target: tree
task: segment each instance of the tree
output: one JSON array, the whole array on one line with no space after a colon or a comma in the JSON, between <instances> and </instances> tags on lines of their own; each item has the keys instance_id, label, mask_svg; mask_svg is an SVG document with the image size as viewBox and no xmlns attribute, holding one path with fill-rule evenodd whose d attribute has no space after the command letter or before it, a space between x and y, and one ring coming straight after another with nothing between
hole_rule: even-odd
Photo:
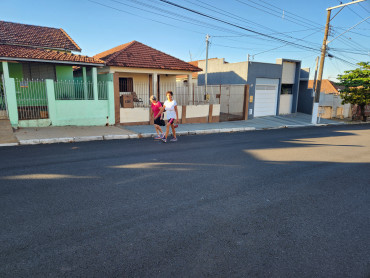
<instances>
[{"instance_id":1,"label":"tree","mask_svg":"<svg viewBox=\"0 0 370 278\"><path fill-rule=\"evenodd\" d=\"M367 116L365 114L365 106L370 104L370 62L361 62L357 64L361 67L354 70L345 71L343 75L338 75L338 78L340 81L339 85L346 87L341 91L342 104L348 103L355 104L359 106L361 111L362 120L365 121L367 120Z\"/></svg>"}]
</instances>

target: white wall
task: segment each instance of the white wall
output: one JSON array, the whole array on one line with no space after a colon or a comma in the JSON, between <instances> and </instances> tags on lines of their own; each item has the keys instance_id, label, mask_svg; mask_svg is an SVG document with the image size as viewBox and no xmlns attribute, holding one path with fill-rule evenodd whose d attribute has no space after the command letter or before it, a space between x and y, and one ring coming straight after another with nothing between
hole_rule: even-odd
<instances>
[{"instance_id":1,"label":"white wall","mask_svg":"<svg viewBox=\"0 0 370 278\"><path fill-rule=\"evenodd\" d=\"M206 117L208 117L209 113L209 105L188 105L186 108L186 117L189 118Z\"/></svg>"},{"instance_id":2,"label":"white wall","mask_svg":"<svg viewBox=\"0 0 370 278\"><path fill-rule=\"evenodd\" d=\"M237 84L242 84L247 81L248 70L248 66L247 62L229 63L225 62L224 58L220 59L208 59L208 85L215 84ZM224 74L217 77L221 79L216 83L212 81L212 73L230 73L230 76ZM203 71L197 74L203 75L205 74L206 64L205 60L203 60L198 62L198 67L203 69ZM235 74L236 76L232 76ZM240 78L235 77L237 76ZM242 81L243 78L243 82Z\"/></svg>"},{"instance_id":3,"label":"white wall","mask_svg":"<svg viewBox=\"0 0 370 278\"><path fill-rule=\"evenodd\" d=\"M282 79L282 84L293 84L295 83L295 79L296 63L292 62L283 62Z\"/></svg>"},{"instance_id":4,"label":"white wall","mask_svg":"<svg viewBox=\"0 0 370 278\"><path fill-rule=\"evenodd\" d=\"M136 107L138 108L120 108L120 123L149 122L149 108L142 108Z\"/></svg>"},{"instance_id":5,"label":"white wall","mask_svg":"<svg viewBox=\"0 0 370 278\"><path fill-rule=\"evenodd\" d=\"M282 94L284 95L280 95L280 99L279 112L280 115L287 114L291 114L292 108L293 99L293 95L291 94Z\"/></svg>"}]
</instances>

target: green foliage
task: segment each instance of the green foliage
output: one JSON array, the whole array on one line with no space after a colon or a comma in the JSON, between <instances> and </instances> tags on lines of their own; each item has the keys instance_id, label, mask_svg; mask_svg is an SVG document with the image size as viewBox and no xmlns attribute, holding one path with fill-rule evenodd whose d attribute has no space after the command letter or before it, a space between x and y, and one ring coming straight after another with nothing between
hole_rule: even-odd
<instances>
[{"instance_id":1,"label":"green foliage","mask_svg":"<svg viewBox=\"0 0 370 278\"><path fill-rule=\"evenodd\" d=\"M370 62L362 62L357 64L361 67L354 70L345 71L345 74L337 76L340 81L339 85L345 86L345 89L341 91L341 98L343 99L342 104L348 103L352 104L356 104L362 107L370 103Z\"/></svg>"}]
</instances>

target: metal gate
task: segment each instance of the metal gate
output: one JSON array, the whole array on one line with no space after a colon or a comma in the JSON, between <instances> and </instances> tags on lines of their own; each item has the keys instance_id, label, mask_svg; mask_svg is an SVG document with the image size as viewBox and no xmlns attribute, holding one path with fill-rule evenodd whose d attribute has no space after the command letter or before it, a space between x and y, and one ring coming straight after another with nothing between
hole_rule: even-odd
<instances>
[{"instance_id":1,"label":"metal gate","mask_svg":"<svg viewBox=\"0 0 370 278\"><path fill-rule=\"evenodd\" d=\"M220 92L219 96L220 100L220 121L230 121L243 120L245 112L244 110L245 96L245 85L220 85Z\"/></svg>"},{"instance_id":2,"label":"metal gate","mask_svg":"<svg viewBox=\"0 0 370 278\"><path fill-rule=\"evenodd\" d=\"M17 104L18 114L19 120L44 119L49 118L48 107L48 102L46 90L46 85L44 80L20 80L15 80Z\"/></svg>"}]
</instances>

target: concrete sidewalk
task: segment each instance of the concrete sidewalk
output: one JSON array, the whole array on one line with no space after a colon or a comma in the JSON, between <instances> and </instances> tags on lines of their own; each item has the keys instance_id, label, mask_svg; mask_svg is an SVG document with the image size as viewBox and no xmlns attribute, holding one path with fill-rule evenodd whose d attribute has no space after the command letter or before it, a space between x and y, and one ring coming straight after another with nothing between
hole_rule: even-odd
<instances>
[{"instance_id":1,"label":"concrete sidewalk","mask_svg":"<svg viewBox=\"0 0 370 278\"><path fill-rule=\"evenodd\" d=\"M21 145L59 143L76 142L99 140L125 139L149 137L156 135L153 125L138 125L136 126L106 126L100 127L92 126L76 127L78 126L56 127L32 128L20 128L14 132L20 146ZM311 116L304 114L298 113L296 114L281 116L275 116L261 117L246 121L236 121L215 123L193 124L182 124L176 129L178 136L188 135L235 132L239 132L257 130L283 128L290 128L312 126L311 121ZM336 125L345 124L345 121L337 121L322 119L319 125Z\"/></svg>"}]
</instances>

